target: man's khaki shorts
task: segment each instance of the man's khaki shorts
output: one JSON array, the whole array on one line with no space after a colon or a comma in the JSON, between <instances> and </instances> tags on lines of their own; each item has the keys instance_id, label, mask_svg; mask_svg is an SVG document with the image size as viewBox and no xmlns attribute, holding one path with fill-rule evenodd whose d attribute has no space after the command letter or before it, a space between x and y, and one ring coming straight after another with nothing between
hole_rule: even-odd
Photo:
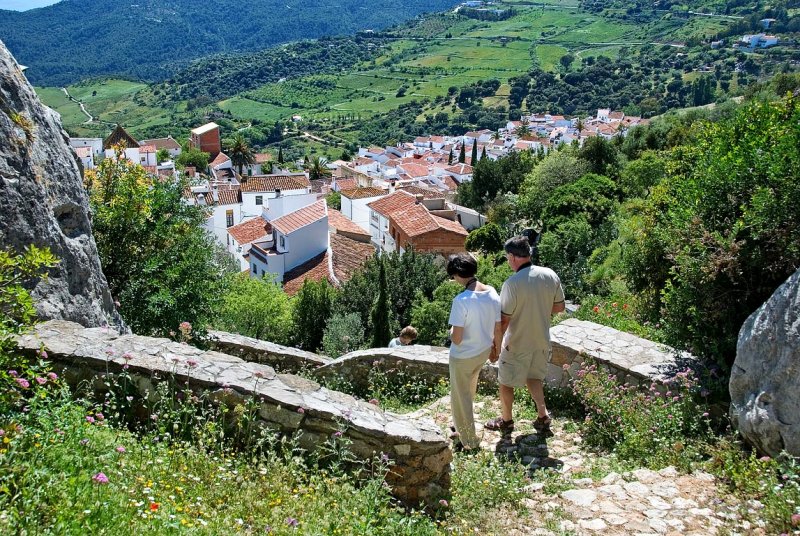
<instances>
[{"instance_id":1,"label":"man's khaki shorts","mask_svg":"<svg viewBox=\"0 0 800 536\"><path fill-rule=\"evenodd\" d=\"M500 355L499 362L498 379L500 384L511 387L525 387L528 379L543 380L546 375L550 353L550 349L544 349L520 351L512 351L504 347Z\"/></svg>"}]
</instances>

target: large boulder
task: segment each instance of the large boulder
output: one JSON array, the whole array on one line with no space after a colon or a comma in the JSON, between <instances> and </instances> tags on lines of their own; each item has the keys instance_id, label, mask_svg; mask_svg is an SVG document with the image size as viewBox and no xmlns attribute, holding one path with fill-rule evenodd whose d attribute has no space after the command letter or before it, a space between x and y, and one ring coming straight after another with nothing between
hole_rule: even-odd
<instances>
[{"instance_id":1,"label":"large boulder","mask_svg":"<svg viewBox=\"0 0 800 536\"><path fill-rule=\"evenodd\" d=\"M795 457L800 457L800 270L798 270L756 311L747 319L740 330L737 347L737 355L734 363L729 385L731 400L730 414L734 425L745 439L762 453L775 457L784 451Z\"/></svg>"},{"instance_id":2,"label":"large boulder","mask_svg":"<svg viewBox=\"0 0 800 536\"><path fill-rule=\"evenodd\" d=\"M59 115L42 105L19 66L4 45L0 41L0 196L5 201L0 217L0 247L20 250L31 244L49 248L60 260L58 266L50 270L47 278L34 282L31 289L40 318L72 320L86 326L121 325L106 280L102 272L95 242L91 233L88 203L77 158L68 143L68 137L61 125Z\"/></svg>"}]
</instances>

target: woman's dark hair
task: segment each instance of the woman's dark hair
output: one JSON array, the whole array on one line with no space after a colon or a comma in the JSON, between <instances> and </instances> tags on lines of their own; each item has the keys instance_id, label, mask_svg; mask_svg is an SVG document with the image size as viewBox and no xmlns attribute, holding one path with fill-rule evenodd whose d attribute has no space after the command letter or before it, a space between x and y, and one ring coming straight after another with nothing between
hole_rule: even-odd
<instances>
[{"instance_id":1,"label":"woman's dark hair","mask_svg":"<svg viewBox=\"0 0 800 536\"><path fill-rule=\"evenodd\" d=\"M447 274L451 277L458 274L460 277L467 278L474 277L478 269L478 265L476 259L471 255L467 253L460 253L449 256L447 267Z\"/></svg>"}]
</instances>

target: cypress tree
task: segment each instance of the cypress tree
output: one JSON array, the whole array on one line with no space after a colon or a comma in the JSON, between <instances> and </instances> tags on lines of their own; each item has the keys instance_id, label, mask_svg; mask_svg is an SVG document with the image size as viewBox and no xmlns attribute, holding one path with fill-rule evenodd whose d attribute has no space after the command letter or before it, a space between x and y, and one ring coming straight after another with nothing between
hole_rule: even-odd
<instances>
[{"instance_id":1,"label":"cypress tree","mask_svg":"<svg viewBox=\"0 0 800 536\"><path fill-rule=\"evenodd\" d=\"M390 308L388 286L386 274L385 263L382 257L379 257L379 286L377 299L373 305L370 315L372 331L372 348L378 348L387 347L391 338L390 329Z\"/></svg>"},{"instance_id":2,"label":"cypress tree","mask_svg":"<svg viewBox=\"0 0 800 536\"><path fill-rule=\"evenodd\" d=\"M473 142L471 157L471 165L474 165L473 166L477 163L478 157L478 153L477 140Z\"/></svg>"},{"instance_id":3,"label":"cypress tree","mask_svg":"<svg viewBox=\"0 0 800 536\"><path fill-rule=\"evenodd\" d=\"M452 165L453 163L453 159L454 155L453 154L452 147L449 152L448 161L448 165Z\"/></svg>"},{"instance_id":4,"label":"cypress tree","mask_svg":"<svg viewBox=\"0 0 800 536\"><path fill-rule=\"evenodd\" d=\"M465 145L462 143L459 156L458 163L465 163Z\"/></svg>"},{"instance_id":5,"label":"cypress tree","mask_svg":"<svg viewBox=\"0 0 800 536\"><path fill-rule=\"evenodd\" d=\"M279 147L279 150L277 160L278 164L282 164L284 163L283 156L282 147Z\"/></svg>"},{"instance_id":6,"label":"cypress tree","mask_svg":"<svg viewBox=\"0 0 800 536\"><path fill-rule=\"evenodd\" d=\"M487 155L486 154L486 147L484 146L482 150L482 152L480 158L481 160L485 159Z\"/></svg>"}]
</instances>

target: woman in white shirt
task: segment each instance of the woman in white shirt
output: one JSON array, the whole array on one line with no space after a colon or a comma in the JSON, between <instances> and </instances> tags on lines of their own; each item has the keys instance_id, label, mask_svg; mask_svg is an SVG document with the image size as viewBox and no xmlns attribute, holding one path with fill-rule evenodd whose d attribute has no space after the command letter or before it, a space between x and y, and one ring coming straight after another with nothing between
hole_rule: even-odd
<instances>
[{"instance_id":1,"label":"woman in white shirt","mask_svg":"<svg viewBox=\"0 0 800 536\"><path fill-rule=\"evenodd\" d=\"M455 429L458 439L454 446L456 450L469 450L479 448L479 441L475 432L473 405L479 373L487 359L495 362L499 354L502 337L501 330L501 309L499 296L494 288L479 282L475 276L478 268L476 259L467 253L450 256L447 267L448 275L466 289L454 298L449 319L451 340L449 365L451 389L451 405Z\"/></svg>"}]
</instances>

